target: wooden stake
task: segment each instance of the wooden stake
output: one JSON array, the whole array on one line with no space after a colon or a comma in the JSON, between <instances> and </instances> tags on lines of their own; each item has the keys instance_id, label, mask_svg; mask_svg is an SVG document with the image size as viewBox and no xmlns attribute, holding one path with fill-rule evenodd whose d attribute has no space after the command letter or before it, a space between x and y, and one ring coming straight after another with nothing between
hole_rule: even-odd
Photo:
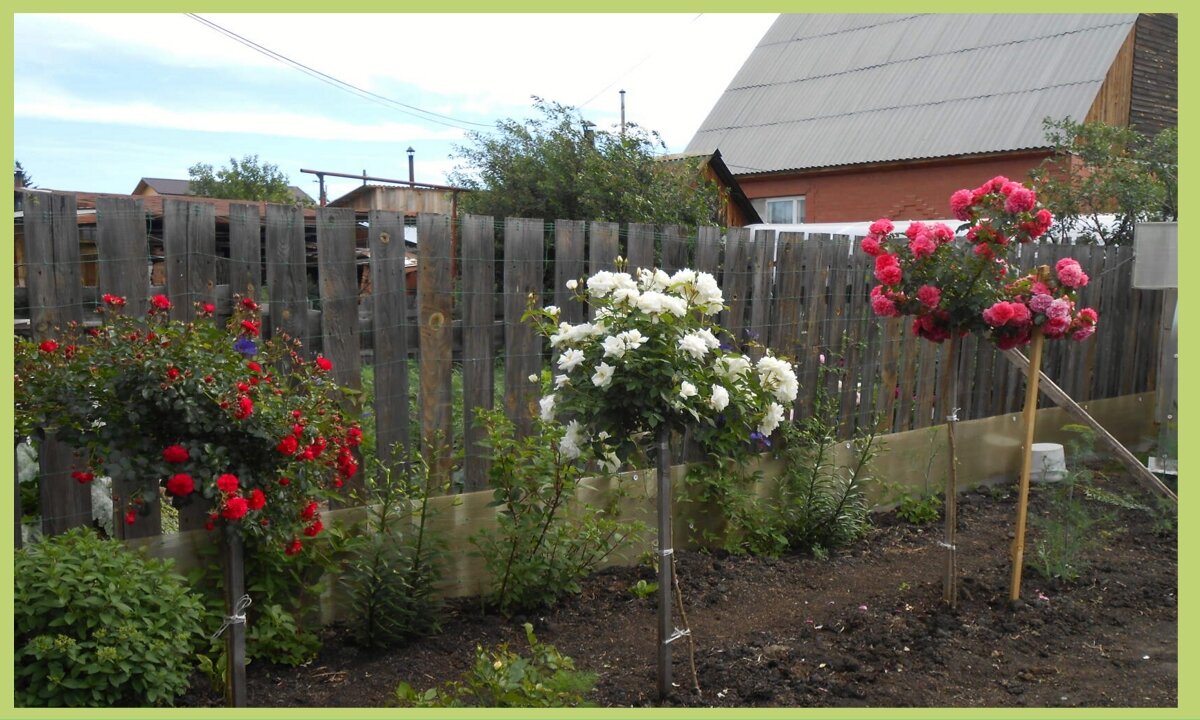
<instances>
[{"instance_id":1,"label":"wooden stake","mask_svg":"<svg viewBox=\"0 0 1200 720\"><path fill-rule=\"evenodd\" d=\"M659 562L658 567L658 664L657 683L658 697L661 702L666 699L672 687L672 665L670 643L673 639L673 625L671 619L671 611L673 576L673 557L671 515L671 496L669 440L669 431L664 424L658 434L657 493Z\"/></svg>"},{"instance_id":2,"label":"wooden stake","mask_svg":"<svg viewBox=\"0 0 1200 720\"><path fill-rule=\"evenodd\" d=\"M247 707L247 697L245 638L246 624L242 622L230 622L225 628L226 678L225 690L227 707ZM244 594L244 562L243 541L234 529L227 527L223 528L222 554L225 610L227 620L239 614L238 606Z\"/></svg>"},{"instance_id":3,"label":"wooden stake","mask_svg":"<svg viewBox=\"0 0 1200 720\"><path fill-rule=\"evenodd\" d=\"M945 526L946 572L944 580L944 601L952 608L957 607L957 561L956 550L957 494L956 453L954 427L958 419L955 404L957 397L957 361L961 339L953 336L949 343L943 371L940 393L945 414L948 444L948 471L945 488Z\"/></svg>"},{"instance_id":4,"label":"wooden stake","mask_svg":"<svg viewBox=\"0 0 1200 720\"><path fill-rule=\"evenodd\" d=\"M1013 563L1010 587L1010 600L1014 601L1019 598L1022 572L1029 489L1032 461L1032 447L1035 427L1039 380L1044 338L1040 328L1035 327L1033 331L1030 360L1032 370L1027 377L1027 390L1023 415L1025 431L1019 490L1016 531L1012 552Z\"/></svg>"}]
</instances>

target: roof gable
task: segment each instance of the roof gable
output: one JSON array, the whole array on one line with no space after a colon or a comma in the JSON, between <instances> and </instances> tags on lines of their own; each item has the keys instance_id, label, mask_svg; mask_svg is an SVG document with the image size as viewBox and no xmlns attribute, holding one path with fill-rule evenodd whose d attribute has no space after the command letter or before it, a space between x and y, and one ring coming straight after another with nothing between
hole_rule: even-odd
<instances>
[{"instance_id":1,"label":"roof gable","mask_svg":"<svg viewBox=\"0 0 1200 720\"><path fill-rule=\"evenodd\" d=\"M923 15L780 15L751 54L690 142L687 152L710 152L719 147L732 171L741 174L1044 148L1043 117L1083 119L1137 16L1133 14L1087 15Z\"/></svg>"}]
</instances>

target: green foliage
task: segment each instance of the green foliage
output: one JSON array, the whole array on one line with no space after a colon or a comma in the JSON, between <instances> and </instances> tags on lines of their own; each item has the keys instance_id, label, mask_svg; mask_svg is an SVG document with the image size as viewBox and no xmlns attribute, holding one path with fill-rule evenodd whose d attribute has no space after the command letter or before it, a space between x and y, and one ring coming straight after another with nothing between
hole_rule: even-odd
<instances>
[{"instance_id":1,"label":"green foliage","mask_svg":"<svg viewBox=\"0 0 1200 720\"><path fill-rule=\"evenodd\" d=\"M550 606L563 596L579 592L579 580L595 569L602 561L640 530L636 525L619 521L619 493L614 493L603 508L578 500L575 494L583 477L583 461L564 457L559 447L565 432L561 425L535 418L532 434L516 439L513 424L502 411L478 408L476 418L487 430L492 462L490 477L494 499L491 505L499 507L496 530L482 530L469 538L483 557L492 583L488 600L504 615Z\"/></svg>"},{"instance_id":2,"label":"green foliage","mask_svg":"<svg viewBox=\"0 0 1200 720\"><path fill-rule=\"evenodd\" d=\"M19 160L15 160L14 163L14 180L20 180L20 185L26 188L32 188L36 187L33 182L33 178L23 167Z\"/></svg>"},{"instance_id":3,"label":"green foliage","mask_svg":"<svg viewBox=\"0 0 1200 720\"><path fill-rule=\"evenodd\" d=\"M534 97L534 108L541 116L521 121L512 118L496 122L495 133L468 132L469 145L457 146L453 157L462 162L450 176L451 183L474 191L461 196L460 207L466 212L498 217L517 217L695 225L708 224L718 221L718 196L715 184L702 178L698 167L679 169L656 160L655 154L666 148L659 135L629 123L624 132L599 130L586 121L578 109Z\"/></svg>"},{"instance_id":4,"label":"green foliage","mask_svg":"<svg viewBox=\"0 0 1200 720\"><path fill-rule=\"evenodd\" d=\"M339 583L349 593L349 631L355 642L366 647L384 647L411 637L432 634L440 629L438 617L442 603L433 593L445 560L445 540L429 530L431 483L428 467L417 453L410 462L394 469L379 461L370 463L364 482L365 490L355 498L368 509L368 518L351 538Z\"/></svg>"},{"instance_id":5,"label":"green foliage","mask_svg":"<svg viewBox=\"0 0 1200 720\"><path fill-rule=\"evenodd\" d=\"M1055 210L1057 221L1047 236L1061 243L1077 234L1083 242L1100 242L1104 244L1132 244L1135 222L1173 220L1178 217L1178 131L1174 128L1165 129L1153 137L1146 137L1129 128L1097 122L1078 123L1068 118L1056 121L1047 117L1043 122L1047 140L1053 145L1054 154L1029 173L1040 187L1042 199ZM1101 221L1100 214L1117 214L1116 227L1110 227Z\"/></svg>"},{"instance_id":6,"label":"green foliage","mask_svg":"<svg viewBox=\"0 0 1200 720\"><path fill-rule=\"evenodd\" d=\"M657 593L659 586L657 582L649 582L643 579L639 579L629 590L637 599L644 599Z\"/></svg>"},{"instance_id":7,"label":"green foliage","mask_svg":"<svg viewBox=\"0 0 1200 720\"><path fill-rule=\"evenodd\" d=\"M914 494L904 491L900 496L895 512L900 517L911 523L920 525L933 523L941 517L942 499L940 493Z\"/></svg>"},{"instance_id":8,"label":"green foliage","mask_svg":"<svg viewBox=\"0 0 1200 720\"><path fill-rule=\"evenodd\" d=\"M212 164L198 163L189 168L190 193L197 196L228 199L251 200L290 204L298 202L290 189L288 177L273 164L264 161L260 163L257 154L244 156L241 161L231 156L229 166L214 171Z\"/></svg>"},{"instance_id":9,"label":"green foliage","mask_svg":"<svg viewBox=\"0 0 1200 720\"><path fill-rule=\"evenodd\" d=\"M147 559L125 549L120 542L100 540L92 530L78 528L16 551L14 585L15 705L94 707L169 705L188 688L194 649L201 639L201 603L167 562Z\"/></svg>"},{"instance_id":10,"label":"green foliage","mask_svg":"<svg viewBox=\"0 0 1200 720\"><path fill-rule=\"evenodd\" d=\"M594 687L596 674L576 670L572 659L559 653L555 647L540 643L534 634L531 623L524 624L531 656L525 657L511 651L505 643L490 653L477 646L474 666L461 679L419 693L407 683L401 682L395 693L395 703L402 707L510 707L514 708L547 707L586 707L585 697Z\"/></svg>"},{"instance_id":11,"label":"green foliage","mask_svg":"<svg viewBox=\"0 0 1200 720\"><path fill-rule=\"evenodd\" d=\"M720 542L728 552L775 556L791 551L809 552L820 558L828 557L828 550L844 546L861 536L869 526L864 488L869 481L868 467L878 452L877 437L871 432L857 434L849 443L852 453L848 464L839 464L835 456L839 404L830 397L820 382L812 415L797 425L783 424L776 452L784 461L774 498L759 498L753 491L762 473L747 474L745 466L752 456L752 445L732 450L728 456L712 455L708 464L690 466L685 482L690 498L721 510L726 524ZM830 364L822 367L822 373L841 373Z\"/></svg>"}]
</instances>

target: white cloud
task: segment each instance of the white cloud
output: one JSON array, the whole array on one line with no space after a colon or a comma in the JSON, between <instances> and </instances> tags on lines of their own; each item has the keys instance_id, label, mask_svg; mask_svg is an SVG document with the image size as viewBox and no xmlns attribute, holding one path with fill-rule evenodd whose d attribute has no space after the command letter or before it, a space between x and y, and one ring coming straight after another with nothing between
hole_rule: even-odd
<instances>
[{"instance_id":1,"label":"white cloud","mask_svg":"<svg viewBox=\"0 0 1200 720\"><path fill-rule=\"evenodd\" d=\"M41 89L35 90L18 86L13 115L17 117L126 125L139 127L215 133L245 133L319 140L363 141L367 142L428 140L459 141L464 134L456 129L431 129L407 123L381 122L362 124L351 121L291 112L267 110L214 111L166 107L147 101L112 103L74 97Z\"/></svg>"}]
</instances>

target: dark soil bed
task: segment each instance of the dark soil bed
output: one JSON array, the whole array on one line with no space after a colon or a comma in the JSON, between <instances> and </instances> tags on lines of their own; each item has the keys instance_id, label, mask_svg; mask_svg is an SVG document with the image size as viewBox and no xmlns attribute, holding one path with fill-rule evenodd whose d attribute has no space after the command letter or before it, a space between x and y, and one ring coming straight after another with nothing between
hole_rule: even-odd
<instances>
[{"instance_id":1,"label":"dark soil bed","mask_svg":"<svg viewBox=\"0 0 1200 720\"><path fill-rule=\"evenodd\" d=\"M941 526L914 526L890 514L878 515L868 536L824 561L803 557L767 559L698 552L677 552L678 568L693 639L700 692L693 688L687 640L673 644L675 690L665 706L889 707L910 706L997 707L1174 707L1177 703L1177 550L1175 536L1155 535L1146 512L1121 511L1105 549L1091 556L1091 567L1075 583L1048 582L1027 567L1020 604L1008 603L1010 537L1015 515L1015 492L992 491L969 492L961 498L958 538L961 594L956 610L943 604ZM452 602L440 635L384 651L363 651L349 644L338 627L326 629L323 650L313 662L298 668L252 663L248 669L251 706L374 707L389 705L396 683L405 680L419 690L458 677L472 664L476 647L508 642L515 651L526 647L521 623L532 622L539 637L600 677L589 700L600 707L655 706L655 597L638 599L629 591L638 579L653 580L649 568L608 568L585 581L582 594L543 614L509 619L481 614L477 600ZM183 705L219 705L221 700L198 674Z\"/></svg>"}]
</instances>

